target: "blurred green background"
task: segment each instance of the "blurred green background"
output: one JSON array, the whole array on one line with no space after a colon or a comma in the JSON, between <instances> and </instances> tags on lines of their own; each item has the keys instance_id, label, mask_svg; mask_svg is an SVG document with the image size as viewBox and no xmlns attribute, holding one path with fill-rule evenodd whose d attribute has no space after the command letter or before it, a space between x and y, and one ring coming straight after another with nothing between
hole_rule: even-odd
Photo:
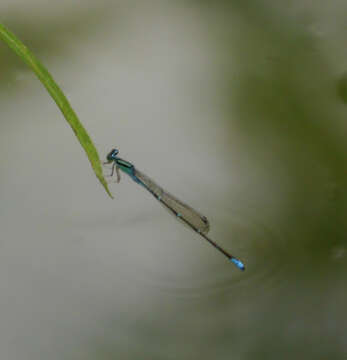
<instances>
[{"instance_id":1,"label":"blurred green background","mask_svg":"<svg viewBox=\"0 0 347 360\"><path fill-rule=\"evenodd\" d=\"M43 86L5 44L0 44L0 98L2 113L0 132L0 290L0 357L7 360L30 359L239 359L347 359L346 266L347 164L347 91L346 2L300 1L109 1L86 1L3 0L0 5L1 20L36 54L61 86L103 157L116 145L121 155L166 188L209 218L212 238L245 262L248 270L240 273L215 250L165 212L145 191L123 176L120 185L110 185L116 200L111 201L98 183L78 142Z\"/></svg>"}]
</instances>

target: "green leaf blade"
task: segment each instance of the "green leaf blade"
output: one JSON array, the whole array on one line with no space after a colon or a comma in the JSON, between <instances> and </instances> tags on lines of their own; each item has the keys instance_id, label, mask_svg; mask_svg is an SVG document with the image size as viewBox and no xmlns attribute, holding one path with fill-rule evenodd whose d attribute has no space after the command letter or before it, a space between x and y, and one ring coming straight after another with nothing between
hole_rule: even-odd
<instances>
[{"instance_id":1,"label":"green leaf blade","mask_svg":"<svg viewBox=\"0 0 347 360\"><path fill-rule=\"evenodd\" d=\"M29 49L11 32L7 29L4 25L0 24L0 38L26 63L34 72L54 100L72 129L81 145L85 151L94 172L96 176L110 197L113 198L103 174L100 159L97 151L90 137L78 118L64 94L46 68L40 63Z\"/></svg>"}]
</instances>

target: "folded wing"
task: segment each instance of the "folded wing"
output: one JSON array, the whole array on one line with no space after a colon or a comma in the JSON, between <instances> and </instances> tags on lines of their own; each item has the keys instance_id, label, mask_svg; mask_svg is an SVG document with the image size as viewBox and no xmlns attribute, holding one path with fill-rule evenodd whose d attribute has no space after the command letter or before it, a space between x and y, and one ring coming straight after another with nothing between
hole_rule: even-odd
<instances>
[{"instance_id":1,"label":"folded wing","mask_svg":"<svg viewBox=\"0 0 347 360\"><path fill-rule=\"evenodd\" d=\"M174 196L164 190L151 179L147 176L138 170L134 168L134 175L147 190L158 200L174 214L177 218L182 219L186 222L190 224L195 230L205 234L209 232L209 222L207 218L186 204L179 200Z\"/></svg>"}]
</instances>

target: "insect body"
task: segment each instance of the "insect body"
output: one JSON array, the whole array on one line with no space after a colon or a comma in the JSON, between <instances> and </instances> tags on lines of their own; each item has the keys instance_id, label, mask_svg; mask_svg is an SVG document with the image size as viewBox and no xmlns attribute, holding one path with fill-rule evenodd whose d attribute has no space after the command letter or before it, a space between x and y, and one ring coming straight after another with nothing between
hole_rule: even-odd
<instances>
[{"instance_id":1,"label":"insect body","mask_svg":"<svg viewBox=\"0 0 347 360\"><path fill-rule=\"evenodd\" d=\"M245 270L245 266L240 260L233 256L208 237L207 234L209 230L209 223L207 218L186 204L182 202L159 186L151 179L135 168L135 166L129 162L118 157L119 149L112 149L107 156L107 163L113 163L112 167L111 176L113 176L116 170L117 182L120 182L120 170L130 176L134 181L142 186L147 190L173 214L177 218L182 221L211 244L224 255L241 270Z\"/></svg>"}]
</instances>

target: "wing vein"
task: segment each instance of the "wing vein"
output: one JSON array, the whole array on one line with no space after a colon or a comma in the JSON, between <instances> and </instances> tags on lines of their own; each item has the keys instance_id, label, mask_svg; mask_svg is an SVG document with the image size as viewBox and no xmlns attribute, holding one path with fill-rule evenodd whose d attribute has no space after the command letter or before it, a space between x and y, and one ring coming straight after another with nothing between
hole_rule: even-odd
<instances>
[{"instance_id":1,"label":"wing vein","mask_svg":"<svg viewBox=\"0 0 347 360\"><path fill-rule=\"evenodd\" d=\"M198 231L205 234L209 232L209 222L207 218L191 207L178 199L174 196L166 191L147 176L135 168L134 170L134 174L140 181L145 188L149 191L161 202L171 210L175 214L177 218L181 218L188 223L194 228Z\"/></svg>"}]
</instances>

